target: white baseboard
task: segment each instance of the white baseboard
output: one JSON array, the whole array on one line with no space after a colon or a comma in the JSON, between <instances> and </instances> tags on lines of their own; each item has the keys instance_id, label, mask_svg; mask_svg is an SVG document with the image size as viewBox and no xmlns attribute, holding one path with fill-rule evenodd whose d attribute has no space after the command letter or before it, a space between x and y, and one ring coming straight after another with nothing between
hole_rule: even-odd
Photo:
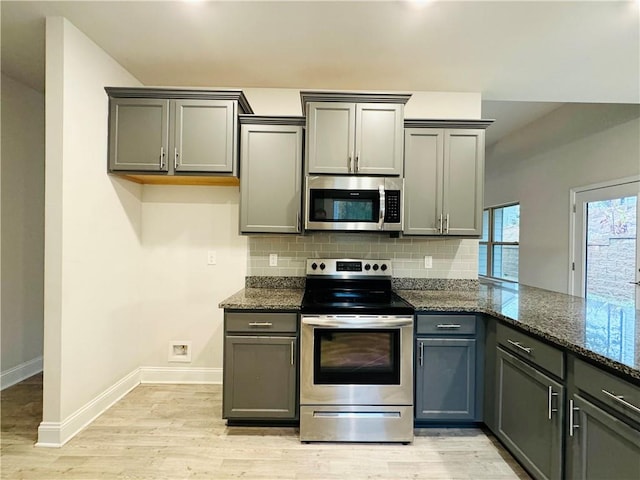
<instances>
[{"instance_id":1,"label":"white baseboard","mask_svg":"<svg viewBox=\"0 0 640 480\"><path fill-rule=\"evenodd\" d=\"M41 422L38 431L37 447L61 447L72 438L81 430L87 426L124 396L141 383L167 383L222 384L222 368L157 367L141 367L136 369L75 412L62 422Z\"/></svg>"},{"instance_id":2,"label":"white baseboard","mask_svg":"<svg viewBox=\"0 0 640 480\"><path fill-rule=\"evenodd\" d=\"M141 376L140 374L141 383L175 383L212 384L222 384L222 368L186 367L140 367Z\"/></svg>"},{"instance_id":3,"label":"white baseboard","mask_svg":"<svg viewBox=\"0 0 640 480\"><path fill-rule=\"evenodd\" d=\"M38 440L35 446L42 447L61 447L83 429L138 385L140 384L140 368L136 369L65 419L63 422L42 422L38 429Z\"/></svg>"},{"instance_id":4,"label":"white baseboard","mask_svg":"<svg viewBox=\"0 0 640 480\"><path fill-rule=\"evenodd\" d=\"M0 390L3 390L20 382L42 371L43 369L43 357L41 356L35 358L0 373Z\"/></svg>"}]
</instances>

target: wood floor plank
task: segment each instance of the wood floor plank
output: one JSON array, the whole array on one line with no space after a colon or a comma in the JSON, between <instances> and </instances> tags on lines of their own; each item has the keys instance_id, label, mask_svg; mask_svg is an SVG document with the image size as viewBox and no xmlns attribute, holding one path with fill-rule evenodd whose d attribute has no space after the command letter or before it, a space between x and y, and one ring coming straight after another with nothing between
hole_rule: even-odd
<instances>
[{"instance_id":1,"label":"wood floor plank","mask_svg":"<svg viewBox=\"0 0 640 480\"><path fill-rule=\"evenodd\" d=\"M148 480L177 479L334 480L388 479L479 480L509 480L530 478L493 438L480 429L416 429L412 445L353 443L300 443L297 428L229 427L221 417L221 385L139 385L63 447L56 449L34 447L42 414L42 376L38 375L3 391L1 399L0 478L10 480L104 480L117 479Z\"/></svg>"}]
</instances>

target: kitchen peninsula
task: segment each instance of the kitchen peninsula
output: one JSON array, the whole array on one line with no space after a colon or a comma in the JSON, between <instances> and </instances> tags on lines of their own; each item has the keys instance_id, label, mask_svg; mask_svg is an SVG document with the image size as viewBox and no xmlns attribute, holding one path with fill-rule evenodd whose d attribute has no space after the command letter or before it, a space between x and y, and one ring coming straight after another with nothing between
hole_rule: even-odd
<instances>
[{"instance_id":1,"label":"kitchen peninsula","mask_svg":"<svg viewBox=\"0 0 640 480\"><path fill-rule=\"evenodd\" d=\"M441 289L421 289L420 281L394 279L395 292L415 308L417 324L432 317L445 326L466 328L465 320L476 317L478 351L485 352L478 356L474 389L481 389L475 419L487 426L534 478L603 478L601 472L615 472L615 478L636 478L640 471L640 337L640 311L523 285L489 283L470 281L442 281ZM301 279L255 278L249 277L246 288L219 303L226 312L242 312L268 315L272 312L299 312L304 291ZM418 384L418 370L430 344L417 336L415 346L416 384ZM444 382L435 381L428 385L430 389L460 388ZM460 375L462 366L450 364L444 369L454 375ZM416 388L416 426L422 392ZM455 331L449 338L455 342Z\"/></svg>"}]
</instances>

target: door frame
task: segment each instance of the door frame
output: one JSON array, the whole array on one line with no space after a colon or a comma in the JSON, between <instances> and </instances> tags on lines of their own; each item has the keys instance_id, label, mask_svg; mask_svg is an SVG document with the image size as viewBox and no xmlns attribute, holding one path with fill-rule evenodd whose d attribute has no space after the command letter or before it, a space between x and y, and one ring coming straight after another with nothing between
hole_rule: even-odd
<instances>
[{"instance_id":1,"label":"door frame","mask_svg":"<svg viewBox=\"0 0 640 480\"><path fill-rule=\"evenodd\" d=\"M612 180L584 186L571 188L569 198L569 253L568 276L568 293L571 295L582 296L582 294L575 289L581 289L581 279L576 278L576 270L575 265L583 259L576 259L576 235L582 236L582 232L576 232L576 218L578 213L576 206L576 198L579 193L606 188L614 187L632 183L638 182L638 206L640 209L640 175L625 177L620 179Z\"/></svg>"}]
</instances>

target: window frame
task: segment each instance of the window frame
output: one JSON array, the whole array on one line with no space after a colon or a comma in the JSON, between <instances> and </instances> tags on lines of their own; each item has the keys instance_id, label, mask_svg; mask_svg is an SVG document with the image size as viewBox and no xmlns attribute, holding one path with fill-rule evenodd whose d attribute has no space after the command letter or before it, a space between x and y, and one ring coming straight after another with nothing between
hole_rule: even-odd
<instances>
[{"instance_id":1,"label":"window frame","mask_svg":"<svg viewBox=\"0 0 640 480\"><path fill-rule=\"evenodd\" d=\"M482 237L479 240L479 250L481 245L486 246L486 263L485 268L486 274L482 274L478 272L479 277L490 280L519 284L519 260L518 263L518 280L514 280L495 276L493 270L493 251L495 246L514 246L518 248L518 260L519 258L519 234L518 237L518 242L514 242L494 241L494 227L495 211L514 206L520 206L520 202L513 202L489 207L483 209L483 217L485 212L488 212L488 231L483 233ZM486 234L487 241L483 240Z\"/></svg>"}]
</instances>

